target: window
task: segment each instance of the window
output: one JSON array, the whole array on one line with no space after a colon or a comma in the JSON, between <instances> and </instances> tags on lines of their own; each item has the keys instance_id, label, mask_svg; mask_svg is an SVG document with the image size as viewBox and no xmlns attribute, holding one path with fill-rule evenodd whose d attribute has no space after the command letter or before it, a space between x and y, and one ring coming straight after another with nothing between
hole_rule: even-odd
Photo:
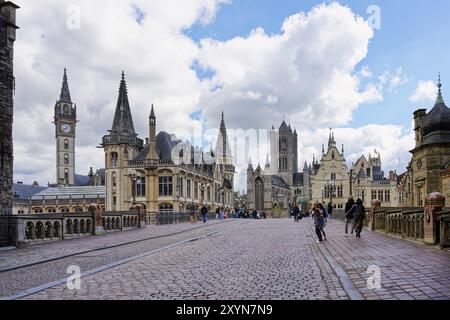
<instances>
[{"instance_id":1,"label":"window","mask_svg":"<svg viewBox=\"0 0 450 320\"><path fill-rule=\"evenodd\" d=\"M367 177L371 177L371 169L369 168L367 168L366 173Z\"/></svg>"},{"instance_id":2,"label":"window","mask_svg":"<svg viewBox=\"0 0 450 320\"><path fill-rule=\"evenodd\" d=\"M70 155L66 154L64 156L64 164L69 164L69 156Z\"/></svg>"},{"instance_id":3,"label":"window","mask_svg":"<svg viewBox=\"0 0 450 320\"><path fill-rule=\"evenodd\" d=\"M145 197L146 195L146 178L144 177L137 177L136 180L136 196L139 197Z\"/></svg>"},{"instance_id":4,"label":"window","mask_svg":"<svg viewBox=\"0 0 450 320\"><path fill-rule=\"evenodd\" d=\"M68 183L69 177L69 169L66 168L64 174L65 183Z\"/></svg>"},{"instance_id":5,"label":"window","mask_svg":"<svg viewBox=\"0 0 450 320\"><path fill-rule=\"evenodd\" d=\"M280 142L280 152L287 152L287 140L285 139L281 139Z\"/></svg>"},{"instance_id":6,"label":"window","mask_svg":"<svg viewBox=\"0 0 450 320\"><path fill-rule=\"evenodd\" d=\"M194 182L194 199L198 199L198 182Z\"/></svg>"},{"instance_id":7,"label":"window","mask_svg":"<svg viewBox=\"0 0 450 320\"><path fill-rule=\"evenodd\" d=\"M111 153L111 166L114 167L118 166L118 154L116 152L112 152L114 153Z\"/></svg>"},{"instance_id":8,"label":"window","mask_svg":"<svg viewBox=\"0 0 450 320\"><path fill-rule=\"evenodd\" d=\"M69 148L69 141L70 140L66 139L64 141L64 149L68 150Z\"/></svg>"},{"instance_id":9,"label":"window","mask_svg":"<svg viewBox=\"0 0 450 320\"><path fill-rule=\"evenodd\" d=\"M116 187L117 185L117 181L116 174L114 171L112 179L112 183L113 187Z\"/></svg>"},{"instance_id":10,"label":"window","mask_svg":"<svg viewBox=\"0 0 450 320\"><path fill-rule=\"evenodd\" d=\"M376 190L372 190L372 201L375 200L377 200L377 194Z\"/></svg>"},{"instance_id":11,"label":"window","mask_svg":"<svg viewBox=\"0 0 450 320\"><path fill-rule=\"evenodd\" d=\"M69 209L67 208L63 208L59 211L61 211L61 213L69 213Z\"/></svg>"},{"instance_id":12,"label":"window","mask_svg":"<svg viewBox=\"0 0 450 320\"><path fill-rule=\"evenodd\" d=\"M56 209L52 208L50 208L46 211L49 213L56 213Z\"/></svg>"},{"instance_id":13,"label":"window","mask_svg":"<svg viewBox=\"0 0 450 320\"><path fill-rule=\"evenodd\" d=\"M209 185L207 188L207 201L211 201L211 188Z\"/></svg>"},{"instance_id":14,"label":"window","mask_svg":"<svg viewBox=\"0 0 450 320\"><path fill-rule=\"evenodd\" d=\"M172 196L173 194L173 188L172 190L173 182L173 178L171 177L165 176L167 177L159 177L159 195L162 196Z\"/></svg>"},{"instance_id":15,"label":"window","mask_svg":"<svg viewBox=\"0 0 450 320\"><path fill-rule=\"evenodd\" d=\"M187 198L191 198L192 197L191 192L191 181L189 178L187 181Z\"/></svg>"},{"instance_id":16,"label":"window","mask_svg":"<svg viewBox=\"0 0 450 320\"><path fill-rule=\"evenodd\" d=\"M338 198L342 198L343 196L343 186L338 186L337 189L338 194Z\"/></svg>"},{"instance_id":17,"label":"window","mask_svg":"<svg viewBox=\"0 0 450 320\"><path fill-rule=\"evenodd\" d=\"M161 204L159 208L159 212L163 214L168 214L173 213L173 206L170 204Z\"/></svg>"},{"instance_id":18,"label":"window","mask_svg":"<svg viewBox=\"0 0 450 320\"><path fill-rule=\"evenodd\" d=\"M117 200L116 196L113 196L113 206L115 207L117 204Z\"/></svg>"},{"instance_id":19,"label":"window","mask_svg":"<svg viewBox=\"0 0 450 320\"><path fill-rule=\"evenodd\" d=\"M332 173L331 175L331 179L332 181L336 181L336 173Z\"/></svg>"},{"instance_id":20,"label":"window","mask_svg":"<svg viewBox=\"0 0 450 320\"><path fill-rule=\"evenodd\" d=\"M63 110L64 113L67 114L69 113L69 109L68 105L64 105Z\"/></svg>"},{"instance_id":21,"label":"window","mask_svg":"<svg viewBox=\"0 0 450 320\"><path fill-rule=\"evenodd\" d=\"M401 192L399 194L399 202L402 203L404 202L404 194L405 193Z\"/></svg>"},{"instance_id":22,"label":"window","mask_svg":"<svg viewBox=\"0 0 450 320\"><path fill-rule=\"evenodd\" d=\"M332 151L332 159L335 159L335 153L336 152Z\"/></svg>"},{"instance_id":23,"label":"window","mask_svg":"<svg viewBox=\"0 0 450 320\"><path fill-rule=\"evenodd\" d=\"M378 199L379 201L383 201L384 200L383 197L383 190L378 190Z\"/></svg>"},{"instance_id":24,"label":"window","mask_svg":"<svg viewBox=\"0 0 450 320\"><path fill-rule=\"evenodd\" d=\"M77 207L73 210L76 212L83 212L83 209L79 207Z\"/></svg>"},{"instance_id":25,"label":"window","mask_svg":"<svg viewBox=\"0 0 450 320\"><path fill-rule=\"evenodd\" d=\"M390 190L386 190L385 193L385 202L390 202Z\"/></svg>"},{"instance_id":26,"label":"window","mask_svg":"<svg viewBox=\"0 0 450 320\"><path fill-rule=\"evenodd\" d=\"M177 195L181 197L184 197L184 180L181 176L179 179L178 177L177 186L177 190L178 194Z\"/></svg>"},{"instance_id":27,"label":"window","mask_svg":"<svg viewBox=\"0 0 450 320\"><path fill-rule=\"evenodd\" d=\"M43 213L43 212L42 208L34 208L33 212L34 210L34 213Z\"/></svg>"}]
</instances>

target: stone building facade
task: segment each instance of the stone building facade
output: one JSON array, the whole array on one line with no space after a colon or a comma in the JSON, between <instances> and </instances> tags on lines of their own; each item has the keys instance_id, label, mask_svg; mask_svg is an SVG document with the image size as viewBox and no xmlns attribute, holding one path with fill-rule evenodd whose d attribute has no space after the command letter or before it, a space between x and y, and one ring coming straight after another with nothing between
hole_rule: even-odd
<instances>
[{"instance_id":1,"label":"stone building facade","mask_svg":"<svg viewBox=\"0 0 450 320\"><path fill-rule=\"evenodd\" d=\"M297 130L293 129L284 120L277 131L274 126L270 132L270 159L268 155L264 169L263 170L259 164L255 170L251 162L247 170L247 184L248 200L247 207L250 209L255 209L259 211L272 212L274 209L283 211L285 213L295 205L299 205L304 211L310 202L311 188L310 181L311 167L305 162L303 172L299 172L298 163L298 135Z\"/></svg>"},{"instance_id":2,"label":"stone building facade","mask_svg":"<svg viewBox=\"0 0 450 320\"><path fill-rule=\"evenodd\" d=\"M12 196L13 174L13 139L12 135L13 115L14 73L13 71L14 43L16 36L16 11L19 7L10 1L0 0L0 216L6 216L12 214ZM8 224L6 219L0 217L0 246L8 243Z\"/></svg>"},{"instance_id":3,"label":"stone building facade","mask_svg":"<svg viewBox=\"0 0 450 320\"><path fill-rule=\"evenodd\" d=\"M426 109L420 109L414 112L415 136L415 148L411 151L412 157L408 167L404 181L405 188L404 192L405 204L408 206L420 207L425 206L426 195L435 192L439 192L443 194L448 194L448 172L445 170L450 160L450 110L446 105L443 98L441 90L442 85L439 78L438 89L438 95L434 106L428 114Z\"/></svg>"},{"instance_id":4,"label":"stone building facade","mask_svg":"<svg viewBox=\"0 0 450 320\"><path fill-rule=\"evenodd\" d=\"M233 189L235 169L233 163L233 157L230 151L223 113L216 149L205 152L188 144L165 132L156 133L157 119L152 105L149 119L149 138L144 142L135 131L128 98L127 86L123 72L112 128L107 135L103 137L102 143L105 153L106 211L125 211L139 203L149 212L159 212L164 213L183 212L193 207L198 209L204 202L212 211L221 206L231 210L234 206L234 193Z\"/></svg>"},{"instance_id":5,"label":"stone building facade","mask_svg":"<svg viewBox=\"0 0 450 320\"><path fill-rule=\"evenodd\" d=\"M314 160L313 169L313 173L311 178L312 194L312 202L319 202L327 204L331 202L336 208L341 209L345 207L345 204L351 194L350 185L350 174L344 156L344 147L343 145L341 151L337 148L334 133L330 133L327 150L325 152L325 145L322 146L322 156L320 163Z\"/></svg>"}]
</instances>

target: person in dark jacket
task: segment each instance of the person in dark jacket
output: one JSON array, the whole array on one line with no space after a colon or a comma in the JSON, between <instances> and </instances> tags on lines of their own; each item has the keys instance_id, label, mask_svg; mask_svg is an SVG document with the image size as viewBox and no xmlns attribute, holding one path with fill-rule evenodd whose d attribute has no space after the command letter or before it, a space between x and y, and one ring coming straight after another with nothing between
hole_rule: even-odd
<instances>
[{"instance_id":1,"label":"person in dark jacket","mask_svg":"<svg viewBox=\"0 0 450 320\"><path fill-rule=\"evenodd\" d=\"M203 223L206 223L207 219L208 211L208 209L206 205L203 205L203 206L201 210L201 214L203 221Z\"/></svg>"},{"instance_id":2,"label":"person in dark jacket","mask_svg":"<svg viewBox=\"0 0 450 320\"><path fill-rule=\"evenodd\" d=\"M353 217L353 213L350 213L350 211L353 207L355 204L353 197L350 197L345 206L345 234L347 237L348 233L348 228L349 224L352 225ZM352 236L354 231L352 227L351 234L352 234Z\"/></svg>"},{"instance_id":3,"label":"person in dark jacket","mask_svg":"<svg viewBox=\"0 0 450 320\"><path fill-rule=\"evenodd\" d=\"M299 208L296 204L294 208L293 207L293 212L294 220L295 222L299 222L300 209Z\"/></svg>"},{"instance_id":4,"label":"person in dark jacket","mask_svg":"<svg viewBox=\"0 0 450 320\"><path fill-rule=\"evenodd\" d=\"M356 238L361 238L361 234L363 227L365 216L365 208L361 199L359 198L358 198L355 205L352 208L349 212L354 215L354 219L353 228L355 232L356 236Z\"/></svg>"},{"instance_id":5,"label":"person in dark jacket","mask_svg":"<svg viewBox=\"0 0 450 320\"><path fill-rule=\"evenodd\" d=\"M328 214L329 219L332 219L333 207L332 203L331 202L327 205L329 206L327 208Z\"/></svg>"}]
</instances>

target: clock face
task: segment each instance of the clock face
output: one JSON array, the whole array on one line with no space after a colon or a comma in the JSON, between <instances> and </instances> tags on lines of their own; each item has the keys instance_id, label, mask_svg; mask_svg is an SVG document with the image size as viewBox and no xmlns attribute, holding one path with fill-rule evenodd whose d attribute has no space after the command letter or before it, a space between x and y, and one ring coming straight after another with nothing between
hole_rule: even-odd
<instances>
[{"instance_id":1,"label":"clock face","mask_svg":"<svg viewBox=\"0 0 450 320\"><path fill-rule=\"evenodd\" d=\"M67 124L63 124L62 126L61 124L61 130L62 132L67 134L71 132L72 131L71 126Z\"/></svg>"}]
</instances>

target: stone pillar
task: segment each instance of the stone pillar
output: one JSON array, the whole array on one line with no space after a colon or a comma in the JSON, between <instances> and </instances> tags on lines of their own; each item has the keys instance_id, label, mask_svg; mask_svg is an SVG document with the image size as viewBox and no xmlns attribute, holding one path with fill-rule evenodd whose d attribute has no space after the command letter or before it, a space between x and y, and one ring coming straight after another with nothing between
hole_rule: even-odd
<instances>
[{"instance_id":1,"label":"stone pillar","mask_svg":"<svg viewBox=\"0 0 450 320\"><path fill-rule=\"evenodd\" d=\"M369 216L368 229L371 231L375 231L376 227L376 214L375 210L381 207L381 201L379 200L373 200L372 203L371 210L369 214Z\"/></svg>"},{"instance_id":2,"label":"stone pillar","mask_svg":"<svg viewBox=\"0 0 450 320\"><path fill-rule=\"evenodd\" d=\"M445 197L439 192L429 194L426 198L426 202L424 218L424 240L425 244L432 245L436 245L437 241L437 233L440 232L437 228L438 223L437 218L437 213L441 211L445 204Z\"/></svg>"},{"instance_id":3,"label":"stone pillar","mask_svg":"<svg viewBox=\"0 0 450 320\"><path fill-rule=\"evenodd\" d=\"M134 207L137 212L138 212L139 216L139 227L141 228L145 228L146 226L145 216L146 214L146 210L145 210L143 205L139 204L138 204Z\"/></svg>"},{"instance_id":4,"label":"stone pillar","mask_svg":"<svg viewBox=\"0 0 450 320\"><path fill-rule=\"evenodd\" d=\"M91 212L93 216L93 222L94 220L93 229L93 234L96 235L101 235L106 233L103 226L102 219L102 214L100 206L97 204L90 204L88 208L89 212Z\"/></svg>"}]
</instances>

